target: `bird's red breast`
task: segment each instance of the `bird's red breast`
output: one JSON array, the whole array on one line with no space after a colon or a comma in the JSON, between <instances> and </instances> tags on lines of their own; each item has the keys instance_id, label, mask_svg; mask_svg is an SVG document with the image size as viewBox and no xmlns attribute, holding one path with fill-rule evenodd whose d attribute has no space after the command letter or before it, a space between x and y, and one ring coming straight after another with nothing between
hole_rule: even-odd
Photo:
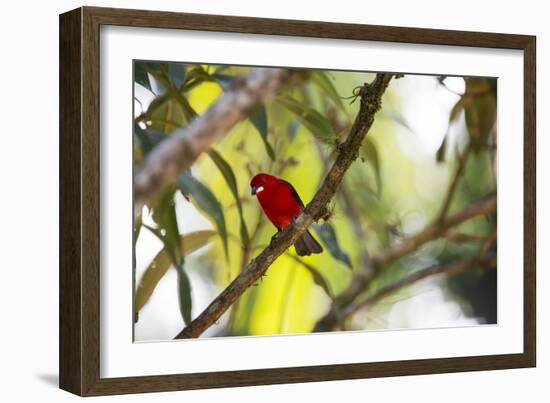
<instances>
[{"instance_id":1,"label":"bird's red breast","mask_svg":"<svg viewBox=\"0 0 550 403\"><path fill-rule=\"evenodd\" d=\"M290 183L267 174L258 174L253 179L251 183L252 188L256 190L256 194L259 202L262 208L269 219L276 227L280 229L284 228L290 224L293 218L301 212L303 208L303 204L295 190Z\"/></svg>"},{"instance_id":2,"label":"bird's red breast","mask_svg":"<svg viewBox=\"0 0 550 403\"><path fill-rule=\"evenodd\" d=\"M298 215L303 210L304 205L298 194L292 185L288 182L265 173L260 173L255 176L250 183L252 190L252 194L257 196L260 205L271 222L280 230L290 225L294 217ZM294 243L296 253L300 256L306 256L323 252L323 248L314 238L309 231L304 231Z\"/></svg>"}]
</instances>

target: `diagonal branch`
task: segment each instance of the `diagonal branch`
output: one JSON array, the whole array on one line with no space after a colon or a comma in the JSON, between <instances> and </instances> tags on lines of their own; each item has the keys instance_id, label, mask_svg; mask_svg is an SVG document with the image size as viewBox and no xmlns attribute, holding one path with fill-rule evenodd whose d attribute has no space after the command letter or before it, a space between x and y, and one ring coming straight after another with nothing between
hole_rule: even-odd
<instances>
[{"instance_id":1,"label":"diagonal branch","mask_svg":"<svg viewBox=\"0 0 550 403\"><path fill-rule=\"evenodd\" d=\"M134 214L139 215L144 204L153 204L165 188L174 183L182 172L189 168L201 153L208 150L212 144L221 138L236 124L250 115L259 104L267 103L290 78L292 74L290 70L279 68L258 68L244 78L237 80L231 89L225 92L223 96L203 114L192 121L185 127L175 132L167 139L157 146L137 170L134 177Z\"/></svg>"},{"instance_id":2,"label":"diagonal branch","mask_svg":"<svg viewBox=\"0 0 550 403\"><path fill-rule=\"evenodd\" d=\"M458 260L442 264L438 264L415 272L403 278L380 289L361 301L347 306L340 314L344 317L348 317L354 313L361 309L375 304L387 296L402 288L407 287L424 279L433 276L441 274L453 275L481 266L486 266L490 268L496 267L496 257L493 253L481 256Z\"/></svg>"},{"instance_id":3,"label":"diagonal branch","mask_svg":"<svg viewBox=\"0 0 550 403\"><path fill-rule=\"evenodd\" d=\"M346 309L348 305L352 304L359 295L366 290L372 279L382 270L400 258L416 250L422 245L439 237L444 234L450 229L476 216L494 213L496 210L497 200L496 195L492 194L471 204L458 213L448 216L442 221L438 220L425 228L419 233L411 237L407 238L387 249L378 255L371 258L367 265L368 270L363 270L354 274L347 289L342 292L333 302L330 310L317 323L314 329L315 332L329 331L337 325L342 317L342 311Z\"/></svg>"},{"instance_id":4,"label":"diagonal branch","mask_svg":"<svg viewBox=\"0 0 550 403\"><path fill-rule=\"evenodd\" d=\"M377 74L374 81L361 87L359 93L361 100L359 111L349 135L345 141L338 146L336 159L318 191L303 213L296 217L293 223L280 232L277 238L246 266L243 270L202 313L177 335L175 339L199 337L207 329L253 284L264 274L277 257L290 247L308 227L313 222L318 220L326 215L327 207L348 168L358 156L358 151L374 120L374 115L381 107L381 99L392 77L392 74Z\"/></svg>"}]
</instances>

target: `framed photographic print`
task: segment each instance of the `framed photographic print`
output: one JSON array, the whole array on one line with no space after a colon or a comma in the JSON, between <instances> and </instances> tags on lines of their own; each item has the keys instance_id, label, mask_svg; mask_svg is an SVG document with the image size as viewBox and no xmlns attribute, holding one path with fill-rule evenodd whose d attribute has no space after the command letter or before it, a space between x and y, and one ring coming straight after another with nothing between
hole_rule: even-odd
<instances>
[{"instance_id":1,"label":"framed photographic print","mask_svg":"<svg viewBox=\"0 0 550 403\"><path fill-rule=\"evenodd\" d=\"M60 388L82 396L529 367L535 365L535 41L533 36L83 7L60 16Z\"/></svg>"}]
</instances>

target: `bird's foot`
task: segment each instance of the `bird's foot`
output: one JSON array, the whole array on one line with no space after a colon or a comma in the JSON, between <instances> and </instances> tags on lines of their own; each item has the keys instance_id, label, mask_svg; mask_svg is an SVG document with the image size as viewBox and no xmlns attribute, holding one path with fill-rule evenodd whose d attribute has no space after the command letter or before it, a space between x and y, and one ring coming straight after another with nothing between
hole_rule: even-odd
<instances>
[{"instance_id":1,"label":"bird's foot","mask_svg":"<svg viewBox=\"0 0 550 403\"><path fill-rule=\"evenodd\" d=\"M280 233L280 230L274 234L271 238L270 243L270 245L277 239Z\"/></svg>"}]
</instances>

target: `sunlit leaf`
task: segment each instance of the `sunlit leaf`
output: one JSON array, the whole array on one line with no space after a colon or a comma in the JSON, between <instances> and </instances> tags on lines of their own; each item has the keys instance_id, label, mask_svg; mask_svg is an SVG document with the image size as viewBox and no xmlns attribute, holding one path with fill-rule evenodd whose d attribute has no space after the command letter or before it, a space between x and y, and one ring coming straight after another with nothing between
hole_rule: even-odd
<instances>
[{"instance_id":1,"label":"sunlit leaf","mask_svg":"<svg viewBox=\"0 0 550 403\"><path fill-rule=\"evenodd\" d=\"M205 81L212 81L212 77L208 73L201 65L196 65L189 70L187 74L187 79L183 89L186 92L191 90L197 86Z\"/></svg>"},{"instance_id":2,"label":"sunlit leaf","mask_svg":"<svg viewBox=\"0 0 550 403\"><path fill-rule=\"evenodd\" d=\"M231 167L227 161L214 149L210 149L208 153L210 157L222 174L226 182L234 197L237 207L239 213L240 221L240 231L241 237L243 244L248 244L249 240L249 236L243 215L243 211L238 189L236 177Z\"/></svg>"},{"instance_id":3,"label":"sunlit leaf","mask_svg":"<svg viewBox=\"0 0 550 403\"><path fill-rule=\"evenodd\" d=\"M178 90L172 88L171 92L176 100L182 108L186 121L188 121L196 117L197 113L193 108L185 96L181 94Z\"/></svg>"},{"instance_id":4,"label":"sunlit leaf","mask_svg":"<svg viewBox=\"0 0 550 403\"><path fill-rule=\"evenodd\" d=\"M147 302L153 293L158 283L168 270L173 264L171 257L164 248L154 258L143 274L137 286L135 298L135 311L138 312ZM179 255L186 256L209 243L216 232L208 230L189 233L181 236L181 249Z\"/></svg>"},{"instance_id":5,"label":"sunlit leaf","mask_svg":"<svg viewBox=\"0 0 550 403\"><path fill-rule=\"evenodd\" d=\"M268 155L273 162L275 159L275 153L271 145L268 140L268 122L267 113L265 108L262 104L250 118L250 120L253 125L259 133L261 137Z\"/></svg>"},{"instance_id":6,"label":"sunlit leaf","mask_svg":"<svg viewBox=\"0 0 550 403\"><path fill-rule=\"evenodd\" d=\"M322 89L325 94L330 98L335 105L337 107L347 115L348 112L331 79L328 73L323 71L316 71L311 74L311 80Z\"/></svg>"},{"instance_id":7,"label":"sunlit leaf","mask_svg":"<svg viewBox=\"0 0 550 403\"><path fill-rule=\"evenodd\" d=\"M164 63L158 71L149 70L149 72L154 78L164 89L161 95L157 96L149 105L144 115L145 120L151 121L153 127L167 134L178 128L183 126L197 115L191 106L186 97L182 92L182 88L186 81L186 71L184 65L173 63Z\"/></svg>"},{"instance_id":8,"label":"sunlit leaf","mask_svg":"<svg viewBox=\"0 0 550 403\"><path fill-rule=\"evenodd\" d=\"M277 101L296 116L300 123L304 125L317 139L323 143L333 145L337 145L337 137L329 121L321 114L317 111L301 103L289 96L282 96L277 98Z\"/></svg>"},{"instance_id":9,"label":"sunlit leaf","mask_svg":"<svg viewBox=\"0 0 550 403\"><path fill-rule=\"evenodd\" d=\"M207 215L212 220L218 231L222 239L226 259L229 259L227 237L227 232L224 213L221 204L211 190L205 185L192 176L190 173L184 173L178 180L178 187L184 196L193 202L196 207Z\"/></svg>"},{"instance_id":10,"label":"sunlit leaf","mask_svg":"<svg viewBox=\"0 0 550 403\"><path fill-rule=\"evenodd\" d=\"M183 267L178 265L174 267L176 267L178 283L178 293L179 309L185 324L189 324L191 321L192 305L191 290L191 286L189 278Z\"/></svg>"},{"instance_id":11,"label":"sunlit leaf","mask_svg":"<svg viewBox=\"0 0 550 403\"><path fill-rule=\"evenodd\" d=\"M377 186L377 192L379 196L382 190L381 171L380 162L378 152L376 146L371 139L367 136L363 142L361 150L363 155L366 159L368 163L370 163L374 170Z\"/></svg>"},{"instance_id":12,"label":"sunlit leaf","mask_svg":"<svg viewBox=\"0 0 550 403\"><path fill-rule=\"evenodd\" d=\"M344 251L340 246L337 239L336 233L333 227L330 223L326 223L322 224L313 224L312 227L319 236L328 249L330 254L336 259L344 263L348 268L352 269L352 266L349 254Z\"/></svg>"},{"instance_id":13,"label":"sunlit leaf","mask_svg":"<svg viewBox=\"0 0 550 403\"><path fill-rule=\"evenodd\" d=\"M182 107L181 103L177 100L172 92L168 92L156 97L149 106L145 114L145 120L148 120L152 122L151 128L156 129L165 134L168 134L178 127L181 127L185 125L189 119L188 117L189 113L186 113Z\"/></svg>"}]
</instances>

